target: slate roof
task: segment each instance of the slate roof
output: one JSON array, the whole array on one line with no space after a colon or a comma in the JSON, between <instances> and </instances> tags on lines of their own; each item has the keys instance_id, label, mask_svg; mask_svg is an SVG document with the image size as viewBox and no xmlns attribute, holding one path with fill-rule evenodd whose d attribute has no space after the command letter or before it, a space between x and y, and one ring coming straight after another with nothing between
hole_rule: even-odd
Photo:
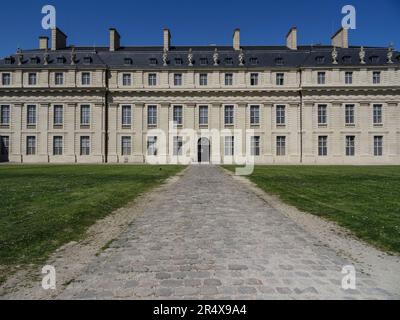
<instances>
[{"instance_id":1,"label":"slate roof","mask_svg":"<svg viewBox=\"0 0 400 320\"><path fill-rule=\"evenodd\" d=\"M332 46L299 46L297 50L291 50L284 46L243 46L244 60L244 66L239 65L239 52L228 46L187 46L171 47L168 53L168 66L163 66L163 47L123 47L114 52L110 52L108 47L78 47L74 48L76 56L74 67L81 69L105 68L116 69L141 69L145 70L186 69L190 68L197 69L235 69L239 68L250 69L274 68L287 69L305 67L337 68L342 67L371 67L400 66L400 52L393 51L393 64L389 64L387 60L388 48L364 47L366 55L365 64L361 64L359 56L360 48L355 46L346 49L337 47L338 57L338 65L332 63ZM45 50L24 50L20 53L23 57L21 66L18 62L17 54L0 59L0 69L71 69L71 60L72 46L61 50L53 51L47 51L48 57L48 64L44 65ZM213 55L216 48L219 54L219 66L214 66ZM188 53L191 48L193 55L193 67L188 67Z\"/></svg>"}]
</instances>

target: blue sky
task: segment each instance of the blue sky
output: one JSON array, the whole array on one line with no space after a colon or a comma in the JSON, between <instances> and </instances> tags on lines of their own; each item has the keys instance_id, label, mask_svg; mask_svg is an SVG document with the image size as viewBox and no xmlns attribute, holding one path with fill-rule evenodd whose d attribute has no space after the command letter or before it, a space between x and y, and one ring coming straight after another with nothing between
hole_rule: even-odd
<instances>
[{"instance_id":1,"label":"blue sky","mask_svg":"<svg viewBox=\"0 0 400 320\"><path fill-rule=\"evenodd\" d=\"M357 0L346 1L336 0L295 0L275 1L265 0L239 1L235 0L223 1L203 0L199 1L181 0L158 1L114 0L110 1L82 0L54 1L21 0L17 1L3 1L0 13L0 35L1 39L0 56L4 56L15 52L17 48L29 49L38 47L38 36L50 34L41 28L41 9L43 5L52 4L57 8L57 24L69 37L69 44L80 45L108 45L108 27L115 27L121 32L123 45L162 45L162 28L169 27L173 37L172 42L176 45L200 45L217 44L222 45L231 44L233 29L237 27L242 28L242 45L274 45L283 44L285 36L290 27L297 26L299 30L299 43L304 44L330 43L330 37L340 26L342 17L341 8L348 3L354 5L357 10L357 30L350 31L350 44L356 45L387 46L392 42L396 48L400 49L400 0L381 0L377 1Z\"/></svg>"}]
</instances>

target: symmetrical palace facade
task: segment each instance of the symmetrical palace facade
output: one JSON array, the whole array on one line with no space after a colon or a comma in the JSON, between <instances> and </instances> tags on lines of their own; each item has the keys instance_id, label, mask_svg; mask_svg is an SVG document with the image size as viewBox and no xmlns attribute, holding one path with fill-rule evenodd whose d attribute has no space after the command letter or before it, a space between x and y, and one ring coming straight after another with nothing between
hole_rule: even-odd
<instances>
[{"instance_id":1,"label":"symmetrical palace facade","mask_svg":"<svg viewBox=\"0 0 400 320\"><path fill-rule=\"evenodd\" d=\"M240 46L240 30L234 30L233 46L210 46L176 47L171 45L170 30L164 29L164 45L159 47L125 47L120 45L120 37L116 29L110 29L110 42L108 47L79 47L67 46L67 36L58 29L52 30L51 48L47 37L40 37L40 48L33 50L18 50L16 54L0 60L0 161L20 163L158 163L194 162L231 163L237 157L252 159L259 164L400 164L400 54L391 48L349 47L347 30L341 29L333 36L331 45L297 46L297 29L293 28L288 33L286 46Z\"/></svg>"}]
</instances>

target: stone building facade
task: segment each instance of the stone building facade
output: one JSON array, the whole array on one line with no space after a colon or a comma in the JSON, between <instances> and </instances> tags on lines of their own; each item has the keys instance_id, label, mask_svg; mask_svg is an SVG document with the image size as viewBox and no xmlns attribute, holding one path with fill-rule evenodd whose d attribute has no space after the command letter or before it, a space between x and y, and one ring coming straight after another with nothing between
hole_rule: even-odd
<instances>
[{"instance_id":1,"label":"stone building facade","mask_svg":"<svg viewBox=\"0 0 400 320\"><path fill-rule=\"evenodd\" d=\"M109 47L68 47L66 35L58 29L52 30L51 48L47 37L40 37L39 49L21 51L0 60L0 159L4 162L27 163L237 163L251 161L259 164L400 164L400 54L391 48L348 46L348 30L341 29L333 36L331 45L299 46L297 42L297 31L294 27L288 32L286 46L240 46L240 30L234 30L233 46L172 46L169 29L164 29L164 45L159 47L121 47L118 31L110 28Z\"/></svg>"}]
</instances>

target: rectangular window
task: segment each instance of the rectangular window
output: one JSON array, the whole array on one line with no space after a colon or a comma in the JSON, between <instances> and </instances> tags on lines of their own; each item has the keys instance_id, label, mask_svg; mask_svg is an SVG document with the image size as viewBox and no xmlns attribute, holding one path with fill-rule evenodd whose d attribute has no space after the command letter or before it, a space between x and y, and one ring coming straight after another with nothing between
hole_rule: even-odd
<instances>
[{"instance_id":1,"label":"rectangular window","mask_svg":"<svg viewBox=\"0 0 400 320\"><path fill-rule=\"evenodd\" d=\"M208 125L208 106L200 106L199 109L199 124L200 126L204 125Z\"/></svg>"},{"instance_id":2,"label":"rectangular window","mask_svg":"<svg viewBox=\"0 0 400 320\"><path fill-rule=\"evenodd\" d=\"M381 72L377 71L376 71L374 72L373 73L373 84L380 84L381 82Z\"/></svg>"},{"instance_id":3,"label":"rectangular window","mask_svg":"<svg viewBox=\"0 0 400 320\"><path fill-rule=\"evenodd\" d=\"M91 83L91 74L88 72L83 72L82 75L82 85L90 85Z\"/></svg>"},{"instance_id":4,"label":"rectangular window","mask_svg":"<svg viewBox=\"0 0 400 320\"><path fill-rule=\"evenodd\" d=\"M259 74L257 73L251 73L250 78L250 85L253 86L258 86L259 82Z\"/></svg>"},{"instance_id":5,"label":"rectangular window","mask_svg":"<svg viewBox=\"0 0 400 320\"><path fill-rule=\"evenodd\" d=\"M37 74L35 73L29 73L28 76L28 84L31 85L36 85L37 83Z\"/></svg>"},{"instance_id":6,"label":"rectangular window","mask_svg":"<svg viewBox=\"0 0 400 320\"><path fill-rule=\"evenodd\" d=\"M3 86L7 86L11 85L11 74L9 73L3 73L2 76L2 84Z\"/></svg>"},{"instance_id":7,"label":"rectangular window","mask_svg":"<svg viewBox=\"0 0 400 320\"><path fill-rule=\"evenodd\" d=\"M130 156L131 154L131 137L127 136L123 136L121 139L121 152L122 156Z\"/></svg>"},{"instance_id":8,"label":"rectangular window","mask_svg":"<svg viewBox=\"0 0 400 320\"><path fill-rule=\"evenodd\" d=\"M327 123L327 105L318 105L318 124L321 125L326 125Z\"/></svg>"},{"instance_id":9,"label":"rectangular window","mask_svg":"<svg viewBox=\"0 0 400 320\"><path fill-rule=\"evenodd\" d=\"M382 120L382 105L378 104L374 104L376 105L373 105L373 124L376 125L381 125L383 121Z\"/></svg>"},{"instance_id":10,"label":"rectangular window","mask_svg":"<svg viewBox=\"0 0 400 320\"><path fill-rule=\"evenodd\" d=\"M279 86L283 86L284 84L284 73L277 73L276 76L276 85Z\"/></svg>"},{"instance_id":11,"label":"rectangular window","mask_svg":"<svg viewBox=\"0 0 400 320\"><path fill-rule=\"evenodd\" d=\"M232 136L227 136L229 137L225 137L225 156L233 156L234 154L234 137Z\"/></svg>"},{"instance_id":12,"label":"rectangular window","mask_svg":"<svg viewBox=\"0 0 400 320\"><path fill-rule=\"evenodd\" d=\"M65 74L61 73L57 72L59 73L55 73L55 85L63 85L64 83L64 75Z\"/></svg>"},{"instance_id":13,"label":"rectangular window","mask_svg":"<svg viewBox=\"0 0 400 320\"><path fill-rule=\"evenodd\" d=\"M284 136L278 136L277 139L277 156L285 156L286 154L286 137Z\"/></svg>"},{"instance_id":14,"label":"rectangular window","mask_svg":"<svg viewBox=\"0 0 400 320\"><path fill-rule=\"evenodd\" d=\"M173 120L174 124L179 126L183 124L183 107L181 106L174 106L173 109Z\"/></svg>"},{"instance_id":15,"label":"rectangular window","mask_svg":"<svg viewBox=\"0 0 400 320\"><path fill-rule=\"evenodd\" d=\"M353 72L345 72L345 84L352 84L353 82Z\"/></svg>"},{"instance_id":16,"label":"rectangular window","mask_svg":"<svg viewBox=\"0 0 400 320\"><path fill-rule=\"evenodd\" d=\"M0 154L4 156L5 154L5 156L9 155L9 136L1 136L0 139Z\"/></svg>"},{"instance_id":17,"label":"rectangular window","mask_svg":"<svg viewBox=\"0 0 400 320\"><path fill-rule=\"evenodd\" d=\"M199 77L200 77L199 81L200 79L199 83L200 81L200 86L207 86L208 84L208 75L206 74L200 74Z\"/></svg>"},{"instance_id":18,"label":"rectangular window","mask_svg":"<svg viewBox=\"0 0 400 320\"><path fill-rule=\"evenodd\" d=\"M132 110L131 106L122 106L122 126L131 126L132 122Z\"/></svg>"},{"instance_id":19,"label":"rectangular window","mask_svg":"<svg viewBox=\"0 0 400 320\"><path fill-rule=\"evenodd\" d=\"M147 145L148 155L151 156L156 156L157 154L157 137L148 137Z\"/></svg>"},{"instance_id":20,"label":"rectangular window","mask_svg":"<svg viewBox=\"0 0 400 320\"><path fill-rule=\"evenodd\" d=\"M148 106L148 125L151 126L156 126L157 124L157 106Z\"/></svg>"},{"instance_id":21,"label":"rectangular window","mask_svg":"<svg viewBox=\"0 0 400 320\"><path fill-rule=\"evenodd\" d=\"M346 136L346 156L354 156L355 154L355 136Z\"/></svg>"},{"instance_id":22,"label":"rectangular window","mask_svg":"<svg viewBox=\"0 0 400 320\"><path fill-rule=\"evenodd\" d=\"M374 136L374 156L382 156L383 154L383 137L381 136Z\"/></svg>"},{"instance_id":23,"label":"rectangular window","mask_svg":"<svg viewBox=\"0 0 400 320\"><path fill-rule=\"evenodd\" d=\"M345 108L345 121L346 125L353 125L355 122L355 106L353 105L346 105Z\"/></svg>"},{"instance_id":24,"label":"rectangular window","mask_svg":"<svg viewBox=\"0 0 400 320\"><path fill-rule=\"evenodd\" d=\"M176 156L182 156L183 154L183 138L178 136L177 136L173 138L173 155Z\"/></svg>"},{"instance_id":25,"label":"rectangular window","mask_svg":"<svg viewBox=\"0 0 400 320\"><path fill-rule=\"evenodd\" d=\"M62 155L63 153L63 137L61 136L54 136L53 139L53 155Z\"/></svg>"},{"instance_id":26,"label":"rectangular window","mask_svg":"<svg viewBox=\"0 0 400 320\"><path fill-rule=\"evenodd\" d=\"M34 105L28 105L27 108L27 125L30 126L36 125L36 106Z\"/></svg>"},{"instance_id":27,"label":"rectangular window","mask_svg":"<svg viewBox=\"0 0 400 320\"><path fill-rule=\"evenodd\" d=\"M85 156L90 155L90 137L88 136L81 136L80 141L80 154L81 156Z\"/></svg>"},{"instance_id":28,"label":"rectangular window","mask_svg":"<svg viewBox=\"0 0 400 320\"><path fill-rule=\"evenodd\" d=\"M54 125L57 126L62 126L63 124L63 106L61 105L55 105L54 108Z\"/></svg>"},{"instance_id":29,"label":"rectangular window","mask_svg":"<svg viewBox=\"0 0 400 320\"><path fill-rule=\"evenodd\" d=\"M326 83L326 73L324 72L318 72L318 84L323 85Z\"/></svg>"},{"instance_id":30,"label":"rectangular window","mask_svg":"<svg viewBox=\"0 0 400 320\"><path fill-rule=\"evenodd\" d=\"M225 106L225 125L233 125L234 123L234 106Z\"/></svg>"},{"instance_id":31,"label":"rectangular window","mask_svg":"<svg viewBox=\"0 0 400 320\"><path fill-rule=\"evenodd\" d=\"M254 136L252 137L251 138L251 156L260 156L260 136Z\"/></svg>"},{"instance_id":32,"label":"rectangular window","mask_svg":"<svg viewBox=\"0 0 400 320\"><path fill-rule=\"evenodd\" d=\"M285 106L281 105L278 105L276 108L276 122L278 126L282 126L285 125L286 121L285 116Z\"/></svg>"},{"instance_id":33,"label":"rectangular window","mask_svg":"<svg viewBox=\"0 0 400 320\"><path fill-rule=\"evenodd\" d=\"M182 74L174 74L174 86L182 86Z\"/></svg>"},{"instance_id":34,"label":"rectangular window","mask_svg":"<svg viewBox=\"0 0 400 320\"><path fill-rule=\"evenodd\" d=\"M151 86L156 86L157 84L157 75L154 73L152 73L148 75L148 85Z\"/></svg>"},{"instance_id":35,"label":"rectangular window","mask_svg":"<svg viewBox=\"0 0 400 320\"><path fill-rule=\"evenodd\" d=\"M123 86L131 86L132 84L132 78L131 74L127 73L123 74Z\"/></svg>"},{"instance_id":36,"label":"rectangular window","mask_svg":"<svg viewBox=\"0 0 400 320\"><path fill-rule=\"evenodd\" d=\"M232 86L233 84L233 74L231 73L226 73L225 76L225 86Z\"/></svg>"},{"instance_id":37,"label":"rectangular window","mask_svg":"<svg viewBox=\"0 0 400 320\"><path fill-rule=\"evenodd\" d=\"M27 139L26 144L27 142L26 154L29 155L35 155L36 153L36 137L34 136L28 136Z\"/></svg>"},{"instance_id":38,"label":"rectangular window","mask_svg":"<svg viewBox=\"0 0 400 320\"><path fill-rule=\"evenodd\" d=\"M82 105L81 108L81 117L80 122L81 120L81 125L85 126L89 126L90 124L90 106L88 105Z\"/></svg>"},{"instance_id":39,"label":"rectangular window","mask_svg":"<svg viewBox=\"0 0 400 320\"><path fill-rule=\"evenodd\" d=\"M1 105L0 108L0 125L8 126L10 123L10 106L6 105Z\"/></svg>"},{"instance_id":40,"label":"rectangular window","mask_svg":"<svg viewBox=\"0 0 400 320\"><path fill-rule=\"evenodd\" d=\"M319 136L318 139L318 155L321 156L327 156L328 154L328 147L327 145L328 141L328 137L326 136Z\"/></svg>"},{"instance_id":41,"label":"rectangular window","mask_svg":"<svg viewBox=\"0 0 400 320\"><path fill-rule=\"evenodd\" d=\"M260 107L258 106L250 106L250 124L253 125L259 125L260 123Z\"/></svg>"}]
</instances>

